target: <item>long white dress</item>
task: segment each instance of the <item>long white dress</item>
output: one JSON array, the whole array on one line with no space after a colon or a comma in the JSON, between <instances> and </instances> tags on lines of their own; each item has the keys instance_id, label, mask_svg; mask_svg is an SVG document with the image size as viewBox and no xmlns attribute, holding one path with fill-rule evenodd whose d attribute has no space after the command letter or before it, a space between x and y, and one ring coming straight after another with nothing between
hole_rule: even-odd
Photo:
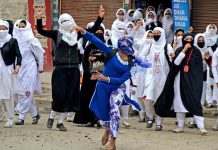
<instances>
[{"instance_id":1,"label":"long white dress","mask_svg":"<svg viewBox=\"0 0 218 150\"><path fill-rule=\"evenodd\" d=\"M157 99L160 95L164 87L165 82L168 74L169 72L169 68L168 63L165 56L164 51L165 50L161 50L161 51L157 53L153 51L150 51L150 52L147 58L148 58L148 61L152 63L152 67L147 69L146 77L145 82L145 87L144 96L146 96L146 99L153 100L151 101L156 102ZM171 46L168 43L167 50L168 56L172 50L173 50Z\"/></svg>"}]
</instances>

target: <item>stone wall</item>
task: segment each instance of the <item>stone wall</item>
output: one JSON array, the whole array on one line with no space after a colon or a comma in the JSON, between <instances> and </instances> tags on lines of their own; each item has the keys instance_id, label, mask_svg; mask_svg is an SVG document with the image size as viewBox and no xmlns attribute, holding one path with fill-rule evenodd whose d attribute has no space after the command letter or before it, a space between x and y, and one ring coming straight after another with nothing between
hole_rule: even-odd
<instances>
[{"instance_id":1,"label":"stone wall","mask_svg":"<svg viewBox=\"0 0 218 150\"><path fill-rule=\"evenodd\" d=\"M16 21L16 20L21 18L23 19L27 19L28 15L28 0L0 0L0 19Z\"/></svg>"}]
</instances>

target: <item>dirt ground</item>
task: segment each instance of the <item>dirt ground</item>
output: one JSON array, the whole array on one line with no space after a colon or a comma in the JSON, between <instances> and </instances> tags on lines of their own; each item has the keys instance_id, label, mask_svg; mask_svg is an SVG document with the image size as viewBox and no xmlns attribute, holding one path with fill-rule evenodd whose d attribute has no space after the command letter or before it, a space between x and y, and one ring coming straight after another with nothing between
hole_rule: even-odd
<instances>
[{"instance_id":1,"label":"dirt ground","mask_svg":"<svg viewBox=\"0 0 218 150\"><path fill-rule=\"evenodd\" d=\"M15 124L12 128L8 129L3 128L4 122L0 122L0 150L102 150L106 148L101 145L101 137L104 131L103 129L91 128L82 127L69 122L64 123L68 130L67 132L63 132L59 131L56 127L56 120L54 123L53 129L46 129L46 123L50 110L51 94L50 83L43 83L43 95L36 95L36 99L38 106L39 113L41 114L41 118L38 125L31 125L31 118L28 114L24 126L17 126ZM187 126L184 133L175 134L171 130L176 127L174 118L165 118L163 126L163 131L154 131L154 128L148 130L145 123L139 123L137 117L130 117L130 121L131 127L127 129L121 125L121 129L118 136L117 145L117 150L218 150L218 132L212 131L212 127L215 123L215 118L216 108L211 109L205 109L205 113L207 117L205 119L205 125L208 132L207 136L200 135L198 129L189 129Z\"/></svg>"}]
</instances>

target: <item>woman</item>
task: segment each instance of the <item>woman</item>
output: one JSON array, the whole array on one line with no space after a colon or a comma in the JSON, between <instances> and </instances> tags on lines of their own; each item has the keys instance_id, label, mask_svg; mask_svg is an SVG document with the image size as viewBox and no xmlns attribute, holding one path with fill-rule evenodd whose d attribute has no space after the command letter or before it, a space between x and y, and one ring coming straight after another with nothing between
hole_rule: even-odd
<instances>
[{"instance_id":1,"label":"woman","mask_svg":"<svg viewBox=\"0 0 218 150\"><path fill-rule=\"evenodd\" d=\"M136 83L137 87L136 90L136 94L138 101L139 102L141 107L141 111L139 113L139 122L144 122L146 121L145 104L143 99L145 86L146 70L144 68L138 67L137 66L136 73ZM147 56L149 53L149 51L148 51L152 43L153 39L153 32L150 30L145 33L145 40L143 44L143 45L140 46L139 50L139 54L138 56L143 58L144 61L147 61Z\"/></svg>"},{"instance_id":2,"label":"woman","mask_svg":"<svg viewBox=\"0 0 218 150\"><path fill-rule=\"evenodd\" d=\"M52 109L49 117L47 122L47 126L50 130L52 128L56 112L60 112L58 122L56 127L61 131L65 131L67 130L63 123L65 116L65 112L74 112L79 111L79 101L80 81L80 77L79 62L80 64L79 56L79 52L77 48L77 42L80 37L76 31L71 31L76 24L72 16L68 14L62 14L59 18L59 30L53 30L47 31L42 28L42 11L40 8L38 11L37 28L38 32L42 35L53 39L55 44L53 64L54 64L55 68L52 75L52 99L53 97L52 105ZM99 10L99 14L103 16L98 16L98 20L103 18L104 12L104 8L101 6Z\"/></svg>"},{"instance_id":3,"label":"woman","mask_svg":"<svg viewBox=\"0 0 218 150\"><path fill-rule=\"evenodd\" d=\"M135 21L139 19L143 19L142 9L141 8L137 8L139 9L136 9L133 15L133 17Z\"/></svg>"},{"instance_id":4,"label":"woman","mask_svg":"<svg viewBox=\"0 0 218 150\"><path fill-rule=\"evenodd\" d=\"M148 69L147 70L145 82L145 89L144 93L145 101L145 108L146 114L148 117L147 128L151 128L153 125L155 113L154 109L154 105L161 93L164 87L165 82L169 71L170 64L170 60L169 56L173 50L171 46L171 45L166 43L165 34L164 30L160 27L156 27L153 31L153 40L152 44L148 49L149 53L147 57L150 62L152 63L152 67ZM159 116L157 119L156 131L161 131L162 129L162 120Z\"/></svg>"},{"instance_id":5,"label":"woman","mask_svg":"<svg viewBox=\"0 0 218 150\"><path fill-rule=\"evenodd\" d=\"M205 32L204 35L207 40L208 47L210 47L211 48L213 52L217 49L218 45L217 44L218 37L217 32L217 26L214 24L209 24L207 27ZM211 68L209 68L208 73L207 87L206 96L206 100L208 105L206 106L209 108L213 107L212 101L213 89L214 82L212 74Z\"/></svg>"},{"instance_id":6,"label":"woman","mask_svg":"<svg viewBox=\"0 0 218 150\"><path fill-rule=\"evenodd\" d=\"M172 46L173 44L173 50L175 51L177 48L182 47L182 38L184 34L184 30L179 28L180 29L176 29L176 30L173 43Z\"/></svg>"},{"instance_id":7,"label":"woman","mask_svg":"<svg viewBox=\"0 0 218 150\"><path fill-rule=\"evenodd\" d=\"M89 104L91 100L96 85L96 81L94 81L90 79L92 75L91 74L90 69L93 63L97 64L97 62L100 62L101 63L104 59L103 51L101 54L101 51L93 44L89 42L85 49L85 50L82 63L83 69L83 79L80 92L80 101L81 99L80 106L80 111L75 114L74 121L72 122L79 124L85 124L86 127L94 127L96 123L99 128L100 126L100 124L99 124L97 119L94 114L93 114L89 108ZM103 42L104 42L104 33L105 31L103 23L94 34L96 36ZM89 27L90 30L93 27L94 23L93 21L92 26Z\"/></svg>"},{"instance_id":8,"label":"woman","mask_svg":"<svg viewBox=\"0 0 218 150\"><path fill-rule=\"evenodd\" d=\"M173 41L174 36L173 25L172 11L171 8L169 8L164 11L164 15L162 21L162 26L165 31L165 33L166 39L168 44L171 44Z\"/></svg>"},{"instance_id":9,"label":"woman","mask_svg":"<svg viewBox=\"0 0 218 150\"><path fill-rule=\"evenodd\" d=\"M117 18L113 23L111 28L112 36L111 38L113 47L117 48L117 43L118 39L122 37L123 35L124 37L125 29L125 21L126 11L122 8L121 8L117 10L116 14L116 18Z\"/></svg>"},{"instance_id":10,"label":"woman","mask_svg":"<svg viewBox=\"0 0 218 150\"><path fill-rule=\"evenodd\" d=\"M0 101L4 101L8 115L8 119L5 125L3 126L6 128L11 128L14 122L14 116L13 118L14 110L14 100L13 98L15 93L21 92L22 91L18 91L19 86L19 82L15 76L19 73L19 69L21 65L22 58L18 45L17 40L11 37L9 33L9 25L7 21L0 20L0 71Z\"/></svg>"},{"instance_id":11,"label":"woman","mask_svg":"<svg viewBox=\"0 0 218 150\"><path fill-rule=\"evenodd\" d=\"M145 12L144 16L146 17L149 12L151 11L155 12L155 10L154 6L148 6ZM148 18L145 18L145 22L146 20Z\"/></svg>"},{"instance_id":12,"label":"woman","mask_svg":"<svg viewBox=\"0 0 218 150\"><path fill-rule=\"evenodd\" d=\"M218 49L215 49L217 50L213 53L212 64L212 70L214 78L214 82L215 82L214 86L213 97L213 101L217 106L217 111L218 109ZM218 117L217 115L216 123L214 127L213 126L213 130L218 131Z\"/></svg>"},{"instance_id":13,"label":"woman","mask_svg":"<svg viewBox=\"0 0 218 150\"><path fill-rule=\"evenodd\" d=\"M169 116L172 111L172 105L176 113L176 117L178 122L178 128L172 131L175 133L179 133L184 131L184 126L186 114L189 113L193 115L198 127L201 134L205 135L207 132L204 127L204 123L203 112L202 107L200 102L202 94L203 82L203 66L202 55L199 49L194 46L194 39L192 34L186 33L183 37L183 46L176 50L174 59L163 91L155 104L155 108L157 115L162 116L160 117L165 117Z\"/></svg>"},{"instance_id":14,"label":"woman","mask_svg":"<svg viewBox=\"0 0 218 150\"><path fill-rule=\"evenodd\" d=\"M133 15L135 11L133 9L129 9L127 12L125 21L128 22L134 22L134 18Z\"/></svg>"},{"instance_id":15,"label":"woman","mask_svg":"<svg viewBox=\"0 0 218 150\"><path fill-rule=\"evenodd\" d=\"M145 32L146 34L145 28L145 24L143 19L139 19L137 20L136 20L135 24L133 38L134 36L134 46L135 54L138 54L139 52L139 47L144 43L145 39Z\"/></svg>"},{"instance_id":16,"label":"woman","mask_svg":"<svg viewBox=\"0 0 218 150\"><path fill-rule=\"evenodd\" d=\"M148 12L146 16L146 20L145 24L146 28L145 26L146 31L151 30L153 31L155 27L162 27L162 23L157 20L157 17L155 12L153 11L149 11L151 12Z\"/></svg>"},{"instance_id":17,"label":"woman","mask_svg":"<svg viewBox=\"0 0 218 150\"><path fill-rule=\"evenodd\" d=\"M14 123L17 125L24 125L24 121L27 113L30 112L32 116L33 120L32 124L37 124L39 119L40 119L40 115L37 112L36 104L34 99L33 97L34 91L38 92L40 94L42 93L42 89L40 79L39 72L43 72L44 56L44 52L45 52L40 43L34 36L33 32L32 31L31 25L28 21L24 20L17 20L14 25L14 30L13 34L16 39L17 39L21 54L23 59L22 60L22 66L20 67L20 71L18 75L18 77L20 80L25 93L24 95L18 94L18 95L19 117L17 122Z\"/></svg>"},{"instance_id":18,"label":"woman","mask_svg":"<svg viewBox=\"0 0 218 150\"><path fill-rule=\"evenodd\" d=\"M102 139L102 144L105 145L108 140L111 134L111 138L108 149L111 150L115 150L116 148L115 141L116 143L116 137L119 127L120 116L119 113L119 107L121 104L123 99L128 100L125 94L126 87L123 83L131 77L130 70L131 66L135 63L137 63L144 67L149 67L149 64L141 62L142 60L137 59L133 62L130 61L129 57L133 55L134 52L132 48L132 38L122 38L118 40L118 52L109 60L107 62L104 69L103 74L99 73L92 77L98 80L95 91L90 104L90 109L95 113L96 117L100 119L103 126L107 128ZM102 42L93 35L83 29L79 27L74 28L83 34L87 39L93 43L100 49L104 51L105 55L110 55L112 51L115 51L110 47L108 47Z\"/></svg>"}]
</instances>

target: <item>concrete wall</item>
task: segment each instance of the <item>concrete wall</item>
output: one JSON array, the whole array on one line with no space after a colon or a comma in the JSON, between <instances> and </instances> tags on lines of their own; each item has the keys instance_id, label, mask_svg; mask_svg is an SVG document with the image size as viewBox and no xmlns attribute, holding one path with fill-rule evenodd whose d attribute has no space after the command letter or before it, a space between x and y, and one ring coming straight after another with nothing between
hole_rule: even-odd
<instances>
[{"instance_id":1,"label":"concrete wall","mask_svg":"<svg viewBox=\"0 0 218 150\"><path fill-rule=\"evenodd\" d=\"M28 0L0 0L0 19L16 21L16 20L21 18L23 19L27 19L28 17Z\"/></svg>"}]
</instances>

